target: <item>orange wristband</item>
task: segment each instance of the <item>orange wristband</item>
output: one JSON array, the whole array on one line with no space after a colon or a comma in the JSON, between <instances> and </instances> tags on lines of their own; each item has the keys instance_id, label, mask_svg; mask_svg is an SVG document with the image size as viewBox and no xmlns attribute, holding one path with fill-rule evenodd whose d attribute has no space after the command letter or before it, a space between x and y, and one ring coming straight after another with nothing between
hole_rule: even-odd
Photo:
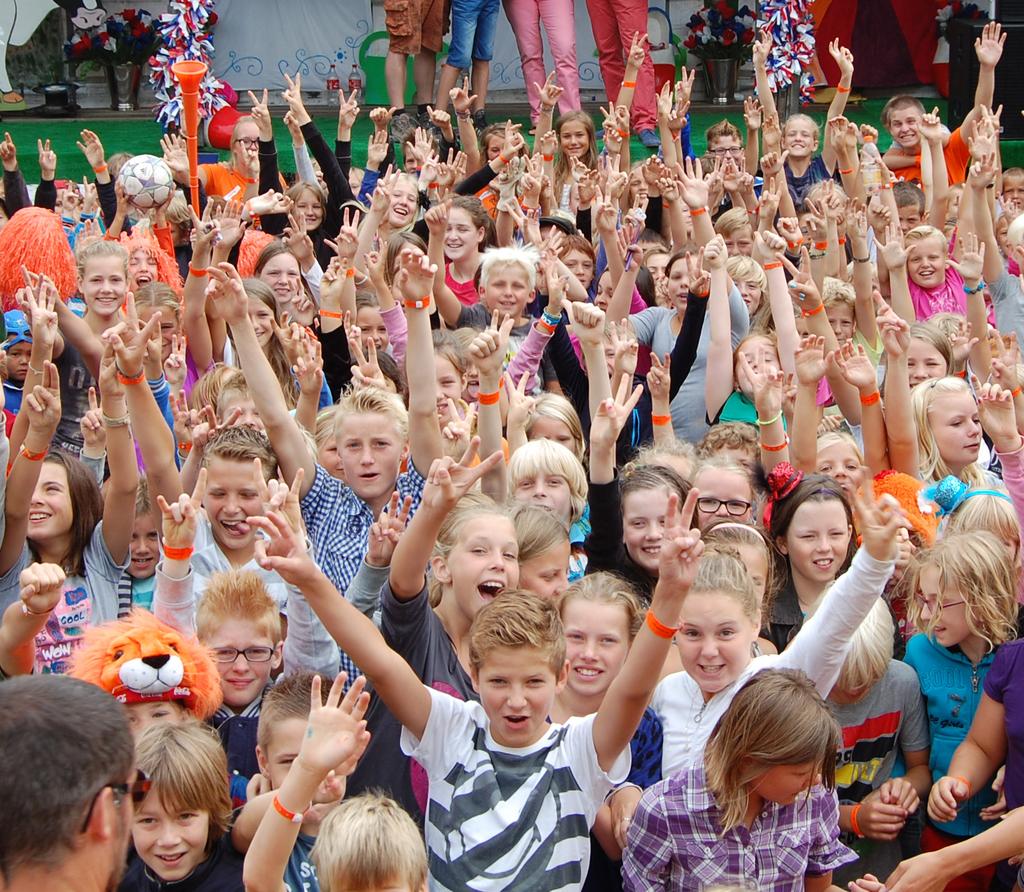
<instances>
[{"instance_id":1,"label":"orange wristband","mask_svg":"<svg viewBox=\"0 0 1024 892\"><path fill-rule=\"evenodd\" d=\"M199 278L208 276L209 273L207 268L197 268L190 262L188 266L189 274L194 277Z\"/></svg>"},{"instance_id":2,"label":"orange wristband","mask_svg":"<svg viewBox=\"0 0 1024 892\"><path fill-rule=\"evenodd\" d=\"M824 304L822 303L815 308L811 310L807 311L802 310L801 315L806 318L816 315L824 311Z\"/></svg>"},{"instance_id":3,"label":"orange wristband","mask_svg":"<svg viewBox=\"0 0 1024 892\"><path fill-rule=\"evenodd\" d=\"M804 243L804 239L802 238L794 242L787 242L787 247L791 252L795 251L801 247Z\"/></svg>"},{"instance_id":4,"label":"orange wristband","mask_svg":"<svg viewBox=\"0 0 1024 892\"><path fill-rule=\"evenodd\" d=\"M478 404L487 406L497 404L500 399L500 388L490 393L477 393Z\"/></svg>"},{"instance_id":5,"label":"orange wristband","mask_svg":"<svg viewBox=\"0 0 1024 892\"><path fill-rule=\"evenodd\" d=\"M411 309L425 309L429 307L430 303L430 297L429 295L417 300L409 299L404 300L404 307Z\"/></svg>"},{"instance_id":6,"label":"orange wristband","mask_svg":"<svg viewBox=\"0 0 1024 892\"><path fill-rule=\"evenodd\" d=\"M19 450L19 454L29 461L36 462L41 461L47 457L48 449L40 452L32 452L27 449L23 443Z\"/></svg>"},{"instance_id":7,"label":"orange wristband","mask_svg":"<svg viewBox=\"0 0 1024 892\"><path fill-rule=\"evenodd\" d=\"M649 609L646 614L645 622L648 628L657 636L663 639L671 640L678 629L666 625L660 622L654 614L653 610Z\"/></svg>"},{"instance_id":8,"label":"orange wristband","mask_svg":"<svg viewBox=\"0 0 1024 892\"><path fill-rule=\"evenodd\" d=\"M1024 387L1018 385L1018 387L1011 391L1010 396L1015 399L1020 396L1024 393Z\"/></svg>"},{"instance_id":9,"label":"orange wristband","mask_svg":"<svg viewBox=\"0 0 1024 892\"><path fill-rule=\"evenodd\" d=\"M319 315L325 318L332 319L343 319L343 313L335 311L320 309L319 311Z\"/></svg>"},{"instance_id":10,"label":"orange wristband","mask_svg":"<svg viewBox=\"0 0 1024 892\"><path fill-rule=\"evenodd\" d=\"M851 88L840 85L835 88L837 93L843 94L847 94L851 92Z\"/></svg>"},{"instance_id":11,"label":"orange wristband","mask_svg":"<svg viewBox=\"0 0 1024 892\"><path fill-rule=\"evenodd\" d=\"M852 809L850 815L850 822L852 831L859 837L863 839L864 835L860 829L858 821L858 813L862 806L859 802Z\"/></svg>"},{"instance_id":12,"label":"orange wristband","mask_svg":"<svg viewBox=\"0 0 1024 892\"><path fill-rule=\"evenodd\" d=\"M786 436L781 444L773 445L768 445L763 442L759 442L760 449L766 452L780 452L787 448L790 442L789 437Z\"/></svg>"},{"instance_id":13,"label":"orange wristband","mask_svg":"<svg viewBox=\"0 0 1024 892\"><path fill-rule=\"evenodd\" d=\"M281 803L276 793L273 798L273 809L283 818L292 823L302 824L302 814L288 810Z\"/></svg>"},{"instance_id":14,"label":"orange wristband","mask_svg":"<svg viewBox=\"0 0 1024 892\"><path fill-rule=\"evenodd\" d=\"M116 373L117 381L123 385L132 386L142 383L145 379L145 372L143 368L136 376L132 377L127 376L118 368Z\"/></svg>"},{"instance_id":15,"label":"orange wristband","mask_svg":"<svg viewBox=\"0 0 1024 892\"><path fill-rule=\"evenodd\" d=\"M839 174L844 176L847 175L852 175L854 171L854 168L847 169L838 169Z\"/></svg>"},{"instance_id":16,"label":"orange wristband","mask_svg":"<svg viewBox=\"0 0 1024 892\"><path fill-rule=\"evenodd\" d=\"M622 83L622 87L629 89L635 89L637 85L637 81L625 81L625 79Z\"/></svg>"},{"instance_id":17,"label":"orange wristband","mask_svg":"<svg viewBox=\"0 0 1024 892\"><path fill-rule=\"evenodd\" d=\"M107 162L97 167L93 168L93 172L98 175L98 174L102 174L108 172L109 168Z\"/></svg>"},{"instance_id":18,"label":"orange wristband","mask_svg":"<svg viewBox=\"0 0 1024 892\"><path fill-rule=\"evenodd\" d=\"M708 212L706 207L702 207L697 209L690 209L690 216L693 217L699 216Z\"/></svg>"},{"instance_id":19,"label":"orange wristband","mask_svg":"<svg viewBox=\"0 0 1024 892\"><path fill-rule=\"evenodd\" d=\"M838 239L838 244L841 246L845 246L846 242L846 237L841 235Z\"/></svg>"},{"instance_id":20,"label":"orange wristband","mask_svg":"<svg viewBox=\"0 0 1024 892\"><path fill-rule=\"evenodd\" d=\"M972 786L966 778L962 776L952 776L954 780L958 780L966 786L968 791L968 797L972 796Z\"/></svg>"},{"instance_id":21,"label":"orange wristband","mask_svg":"<svg viewBox=\"0 0 1024 892\"><path fill-rule=\"evenodd\" d=\"M670 415L656 415L652 414L651 418L652 420L652 424L656 426L662 426L669 425L672 419Z\"/></svg>"},{"instance_id":22,"label":"orange wristband","mask_svg":"<svg viewBox=\"0 0 1024 892\"><path fill-rule=\"evenodd\" d=\"M348 267L346 271L346 278L355 278L356 274L356 271L354 267Z\"/></svg>"},{"instance_id":23,"label":"orange wristband","mask_svg":"<svg viewBox=\"0 0 1024 892\"><path fill-rule=\"evenodd\" d=\"M775 261L767 263L762 267L766 271L771 271L769 270L779 269L783 267L782 261Z\"/></svg>"},{"instance_id":24,"label":"orange wristband","mask_svg":"<svg viewBox=\"0 0 1024 892\"><path fill-rule=\"evenodd\" d=\"M861 405L866 407L878 403L880 399L880 392L877 390L866 396L860 395L860 401Z\"/></svg>"},{"instance_id":25,"label":"orange wristband","mask_svg":"<svg viewBox=\"0 0 1024 892\"><path fill-rule=\"evenodd\" d=\"M164 546L163 552L166 559L178 561L190 559L194 551L193 546L181 547L174 547Z\"/></svg>"},{"instance_id":26,"label":"orange wristband","mask_svg":"<svg viewBox=\"0 0 1024 892\"><path fill-rule=\"evenodd\" d=\"M821 242L815 242L814 245L815 250L824 251L822 250L827 250L828 246L828 241L823 241Z\"/></svg>"},{"instance_id":27,"label":"orange wristband","mask_svg":"<svg viewBox=\"0 0 1024 892\"><path fill-rule=\"evenodd\" d=\"M542 154L542 160L546 162L550 162L554 160L554 154Z\"/></svg>"}]
</instances>

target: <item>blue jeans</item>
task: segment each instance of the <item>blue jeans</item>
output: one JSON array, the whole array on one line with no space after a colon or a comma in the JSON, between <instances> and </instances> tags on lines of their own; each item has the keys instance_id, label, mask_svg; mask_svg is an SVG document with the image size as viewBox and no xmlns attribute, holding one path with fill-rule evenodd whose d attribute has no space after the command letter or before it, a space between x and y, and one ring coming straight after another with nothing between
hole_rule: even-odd
<instances>
[{"instance_id":1,"label":"blue jeans","mask_svg":"<svg viewBox=\"0 0 1024 892\"><path fill-rule=\"evenodd\" d=\"M458 69L469 69L473 60L490 61L493 56L493 48L501 0L453 0L451 8L452 20L452 27L449 51L445 64Z\"/></svg>"}]
</instances>

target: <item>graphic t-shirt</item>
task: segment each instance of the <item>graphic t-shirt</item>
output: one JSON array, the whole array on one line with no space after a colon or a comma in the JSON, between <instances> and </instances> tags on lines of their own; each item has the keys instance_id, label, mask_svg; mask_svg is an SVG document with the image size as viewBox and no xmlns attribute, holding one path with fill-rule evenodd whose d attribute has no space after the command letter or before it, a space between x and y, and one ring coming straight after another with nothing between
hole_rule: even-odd
<instances>
[{"instance_id":1,"label":"graphic t-shirt","mask_svg":"<svg viewBox=\"0 0 1024 892\"><path fill-rule=\"evenodd\" d=\"M319 892L319 885L315 867L310 854L317 838L306 834L299 833L288 860L284 876L284 885L286 892Z\"/></svg>"},{"instance_id":2,"label":"graphic t-shirt","mask_svg":"<svg viewBox=\"0 0 1024 892\"><path fill-rule=\"evenodd\" d=\"M86 574L68 576L64 582L62 597L48 619L45 627L36 637L36 653L35 672L63 674L68 671L70 657L81 642L81 637L87 627L116 619L118 607L118 581L129 559L127 553L123 564L117 565L106 546L102 520L96 527L86 547L84 557ZM20 572L33 561L26 544L19 559L0 579L0 610L4 609L20 595Z\"/></svg>"}]
</instances>

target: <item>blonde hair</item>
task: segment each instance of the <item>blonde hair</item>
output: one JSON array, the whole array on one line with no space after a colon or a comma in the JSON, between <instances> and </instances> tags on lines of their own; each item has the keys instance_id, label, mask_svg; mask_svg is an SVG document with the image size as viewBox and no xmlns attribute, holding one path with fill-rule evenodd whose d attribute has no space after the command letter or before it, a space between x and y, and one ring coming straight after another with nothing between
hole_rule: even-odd
<instances>
[{"instance_id":1,"label":"blonde hair","mask_svg":"<svg viewBox=\"0 0 1024 892\"><path fill-rule=\"evenodd\" d=\"M971 633L983 639L991 650L1016 636L1016 625L1019 606L1017 602L1017 573L1007 558L1004 544L994 541L991 533L984 531L959 531L944 536L927 549L915 553L908 569L910 591L914 596L920 592L921 571L930 565L939 571L939 591L954 590L963 598L967 626ZM939 621L942 608L936 604L930 620L925 625L917 597L908 599L908 617L919 630L930 634Z\"/></svg>"},{"instance_id":2,"label":"blonde hair","mask_svg":"<svg viewBox=\"0 0 1024 892\"><path fill-rule=\"evenodd\" d=\"M179 189L176 190L165 210L165 215L168 222L175 225L186 227L190 231L192 223L190 212L190 207L184 193Z\"/></svg>"},{"instance_id":3,"label":"blonde hair","mask_svg":"<svg viewBox=\"0 0 1024 892\"><path fill-rule=\"evenodd\" d=\"M342 395L336 406L336 415L335 435L337 439L347 415L356 414L380 414L396 426L398 434L404 442L408 440L409 422L407 410L399 395L374 387L364 387L349 390Z\"/></svg>"},{"instance_id":4,"label":"blonde hair","mask_svg":"<svg viewBox=\"0 0 1024 892\"><path fill-rule=\"evenodd\" d=\"M206 642L216 633L222 623L229 620L239 620L251 623L276 645L282 638L282 628L279 608L269 593L261 577L253 571L230 570L215 573L208 580L197 608L195 618L197 636L201 642Z\"/></svg>"},{"instance_id":5,"label":"blonde hair","mask_svg":"<svg viewBox=\"0 0 1024 892\"><path fill-rule=\"evenodd\" d=\"M940 230L933 226L929 225L920 225L912 229L904 235L904 243L908 252L915 246L930 238L935 238L942 244L944 252L947 247L947 241L945 236Z\"/></svg>"},{"instance_id":6,"label":"blonde hair","mask_svg":"<svg viewBox=\"0 0 1024 892\"><path fill-rule=\"evenodd\" d=\"M753 231L748 211L744 208L732 208L719 216L715 223L714 227L715 233L726 237L730 236L744 227L749 227Z\"/></svg>"},{"instance_id":7,"label":"blonde hair","mask_svg":"<svg viewBox=\"0 0 1024 892\"><path fill-rule=\"evenodd\" d=\"M115 257L122 261L124 274L128 274L129 256L128 252L119 242L102 239L97 239L83 244L75 253L78 276L83 280L88 262L95 259L107 257Z\"/></svg>"},{"instance_id":8,"label":"blonde hair","mask_svg":"<svg viewBox=\"0 0 1024 892\"><path fill-rule=\"evenodd\" d=\"M552 512L533 504L521 503L512 507L512 514L519 551L519 562L523 563L543 555L555 548L568 543L568 530Z\"/></svg>"},{"instance_id":9,"label":"blonde hair","mask_svg":"<svg viewBox=\"0 0 1024 892\"><path fill-rule=\"evenodd\" d=\"M346 889L371 889L395 884L416 892L426 884L428 868L422 833L407 812L395 801L379 793L368 792L351 798L346 798L323 819L312 853L321 892L339 892Z\"/></svg>"},{"instance_id":10,"label":"blonde hair","mask_svg":"<svg viewBox=\"0 0 1024 892\"><path fill-rule=\"evenodd\" d=\"M847 654L834 688L846 693L865 691L879 682L885 674L893 657L894 625L889 608L884 600L878 599L850 638Z\"/></svg>"},{"instance_id":11,"label":"blonde hair","mask_svg":"<svg viewBox=\"0 0 1024 892\"><path fill-rule=\"evenodd\" d=\"M930 345L942 356L946 363L947 370L946 375L951 374L954 370L954 361L951 342L945 331L937 324L930 320L923 322L916 322L911 324L909 333L911 340L919 340Z\"/></svg>"},{"instance_id":12,"label":"blonde hair","mask_svg":"<svg viewBox=\"0 0 1024 892\"><path fill-rule=\"evenodd\" d=\"M543 393L535 399L534 409L526 426L526 432L528 436L535 422L540 418L550 418L564 423L568 429L573 439L573 452L578 460L583 463L586 453L586 443L580 418L571 402L562 395L553 393Z\"/></svg>"},{"instance_id":13,"label":"blonde hair","mask_svg":"<svg viewBox=\"0 0 1024 892\"><path fill-rule=\"evenodd\" d=\"M471 626L469 636L469 661L474 673L478 673L490 653L498 648L521 649L535 649L546 653L549 666L556 675L560 674L564 666L566 648L563 629L558 609L553 601L522 590L511 590L502 593L481 608Z\"/></svg>"},{"instance_id":14,"label":"blonde hair","mask_svg":"<svg viewBox=\"0 0 1024 892\"><path fill-rule=\"evenodd\" d=\"M251 464L254 458L260 458L264 478L269 481L277 475L277 460L269 439L265 433L247 425L236 425L231 427L221 428L210 437L203 454L202 467L208 467L214 458Z\"/></svg>"},{"instance_id":15,"label":"blonde hair","mask_svg":"<svg viewBox=\"0 0 1024 892\"><path fill-rule=\"evenodd\" d=\"M330 406L320 411L317 416L314 433L314 441L318 450L324 447L330 440L335 438L336 434L337 414L337 406Z\"/></svg>"},{"instance_id":16,"label":"blonde hair","mask_svg":"<svg viewBox=\"0 0 1024 892\"><path fill-rule=\"evenodd\" d=\"M536 286L536 277L539 257L535 249L531 248L508 247L490 248L483 252L479 270L479 285L481 289L487 288L496 268L507 266L517 266L526 274L528 290L532 292Z\"/></svg>"},{"instance_id":17,"label":"blonde hair","mask_svg":"<svg viewBox=\"0 0 1024 892\"><path fill-rule=\"evenodd\" d=\"M216 732L206 724L190 720L180 724L158 723L145 728L136 741L136 764L150 779L152 787L147 796L156 796L168 812L192 810L208 812L210 825L206 846L207 854L230 827L232 807L229 789L227 759Z\"/></svg>"},{"instance_id":18,"label":"blonde hair","mask_svg":"<svg viewBox=\"0 0 1024 892\"><path fill-rule=\"evenodd\" d=\"M853 450L854 454L861 465L864 465L864 459L862 451L853 436L843 431L829 431L818 436L817 441L817 450L819 453L824 449L837 445L843 445Z\"/></svg>"},{"instance_id":19,"label":"blonde hair","mask_svg":"<svg viewBox=\"0 0 1024 892\"><path fill-rule=\"evenodd\" d=\"M799 670L782 669L759 672L741 688L712 732L706 747L704 759L707 785L715 800L723 834L743 823L749 803L749 786L772 767L813 764L827 790L835 787L836 754L840 741L840 730L829 708L805 674Z\"/></svg>"},{"instance_id":20,"label":"blonde hair","mask_svg":"<svg viewBox=\"0 0 1024 892\"><path fill-rule=\"evenodd\" d=\"M151 307L162 312L162 320L172 316L174 321L180 323L181 319L181 302L172 287L164 282L154 281L140 288L135 294L136 309Z\"/></svg>"},{"instance_id":21,"label":"blonde hair","mask_svg":"<svg viewBox=\"0 0 1024 892\"><path fill-rule=\"evenodd\" d=\"M921 480L927 481L937 481L952 474L940 453L932 432L928 415L934 400L937 396L967 394L974 398L966 382L958 377L946 377L924 381L914 387L911 396L911 408L916 427L919 455ZM987 483L984 473L978 464L974 462L967 466L959 478L973 486L981 486Z\"/></svg>"},{"instance_id":22,"label":"blonde hair","mask_svg":"<svg viewBox=\"0 0 1024 892\"><path fill-rule=\"evenodd\" d=\"M512 520L512 513L506 506L500 505L488 496L478 492L470 492L463 496L445 518L438 532L432 552L432 557L448 561L452 550L461 539L466 525L472 521L485 516L497 516ZM436 607L441 601L443 593L443 585L433 573L428 578L429 602L432 607Z\"/></svg>"},{"instance_id":23,"label":"blonde hair","mask_svg":"<svg viewBox=\"0 0 1024 892\"><path fill-rule=\"evenodd\" d=\"M216 366L201 376L192 389L188 399L190 408L200 410L207 405L216 409L222 389L229 386L238 387L238 380L245 387L245 379L241 369L222 364Z\"/></svg>"},{"instance_id":24,"label":"blonde hair","mask_svg":"<svg viewBox=\"0 0 1024 892\"><path fill-rule=\"evenodd\" d=\"M745 466L731 457L724 455L711 455L701 459L694 470L692 479L694 483L701 473L706 470L718 470L739 476L747 483L752 501L756 496L754 481L750 468Z\"/></svg>"},{"instance_id":25,"label":"blonde hair","mask_svg":"<svg viewBox=\"0 0 1024 892\"><path fill-rule=\"evenodd\" d=\"M808 124L812 131L815 141L820 141L820 128L817 122L811 116L801 113L796 113L787 117L782 127L782 134L785 135L790 125L794 123L801 122Z\"/></svg>"},{"instance_id":26,"label":"blonde hair","mask_svg":"<svg viewBox=\"0 0 1024 892\"><path fill-rule=\"evenodd\" d=\"M748 283L758 288L761 293L761 300L750 321L750 328L758 330L766 328L771 316L769 299L767 299L768 287L767 277L762 267L751 257L744 255L734 255L727 258L726 269L729 277L733 280Z\"/></svg>"},{"instance_id":27,"label":"blonde hair","mask_svg":"<svg viewBox=\"0 0 1024 892\"><path fill-rule=\"evenodd\" d=\"M741 547L756 547L763 551L766 566L765 589L760 607L761 617L770 617L772 604L780 581L775 570L774 552L767 536L762 528L725 518L712 522L704 531L702 537L708 547L725 554L734 555L742 561Z\"/></svg>"},{"instance_id":28,"label":"blonde hair","mask_svg":"<svg viewBox=\"0 0 1024 892\"><path fill-rule=\"evenodd\" d=\"M982 493L968 495L948 518L944 531L945 535L966 531L983 531L995 536L1002 544L1012 549L1018 558L1021 544L1021 532L1020 523L1013 504L1008 498Z\"/></svg>"},{"instance_id":29,"label":"blonde hair","mask_svg":"<svg viewBox=\"0 0 1024 892\"><path fill-rule=\"evenodd\" d=\"M758 601L753 582L738 552L726 546L718 546L713 548L706 548L700 559L696 577L691 587L691 594L718 594L731 598L738 603L745 617L755 624L760 624L761 606Z\"/></svg>"},{"instance_id":30,"label":"blonde hair","mask_svg":"<svg viewBox=\"0 0 1024 892\"><path fill-rule=\"evenodd\" d=\"M649 466L663 466L671 468L687 481L691 481L698 458L697 450L690 442L674 439L664 443L646 445L637 450L634 458L626 467ZM665 460L670 458L680 459L687 463L687 472L685 476Z\"/></svg>"},{"instance_id":31,"label":"blonde hair","mask_svg":"<svg viewBox=\"0 0 1024 892\"><path fill-rule=\"evenodd\" d=\"M640 599L630 584L615 574L604 570L586 576L572 584L558 599L558 610L563 619L566 607L572 601L577 600L591 603L621 607L624 611L630 642L637 635L643 622L644 613Z\"/></svg>"},{"instance_id":32,"label":"blonde hair","mask_svg":"<svg viewBox=\"0 0 1024 892\"><path fill-rule=\"evenodd\" d=\"M826 310L836 306L843 306L855 311L856 301L856 293L853 285L835 277L825 277L823 282L822 295L822 300Z\"/></svg>"},{"instance_id":33,"label":"blonde hair","mask_svg":"<svg viewBox=\"0 0 1024 892\"><path fill-rule=\"evenodd\" d=\"M588 489L587 477L581 464L569 449L554 440L538 439L527 442L513 453L508 465L509 492L513 495L520 482L525 478L547 475L562 477L566 481L570 494L570 525L581 518L587 503Z\"/></svg>"},{"instance_id":34,"label":"blonde hair","mask_svg":"<svg viewBox=\"0 0 1024 892\"><path fill-rule=\"evenodd\" d=\"M962 371L966 366L966 360L957 362L953 354L953 344L959 333L960 326L964 321L964 316L957 313L945 312L932 315L927 322L917 324L911 328L911 337L915 336L914 331L920 325L935 329L937 333L944 337L948 344L947 374L952 374ZM937 335L934 345L945 357L946 351L940 346Z\"/></svg>"}]
</instances>

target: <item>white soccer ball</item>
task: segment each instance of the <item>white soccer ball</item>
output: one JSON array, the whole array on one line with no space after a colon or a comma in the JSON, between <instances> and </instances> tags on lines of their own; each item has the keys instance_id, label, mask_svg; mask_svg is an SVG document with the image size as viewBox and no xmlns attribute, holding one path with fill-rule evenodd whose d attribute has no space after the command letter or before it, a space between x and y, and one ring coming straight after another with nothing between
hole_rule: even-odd
<instances>
[{"instance_id":1,"label":"white soccer ball","mask_svg":"<svg viewBox=\"0 0 1024 892\"><path fill-rule=\"evenodd\" d=\"M117 181L124 191L129 202L138 210L145 211L165 204L173 194L176 187L171 170L163 159L152 155L145 154L132 157L122 167L118 175Z\"/></svg>"}]
</instances>

